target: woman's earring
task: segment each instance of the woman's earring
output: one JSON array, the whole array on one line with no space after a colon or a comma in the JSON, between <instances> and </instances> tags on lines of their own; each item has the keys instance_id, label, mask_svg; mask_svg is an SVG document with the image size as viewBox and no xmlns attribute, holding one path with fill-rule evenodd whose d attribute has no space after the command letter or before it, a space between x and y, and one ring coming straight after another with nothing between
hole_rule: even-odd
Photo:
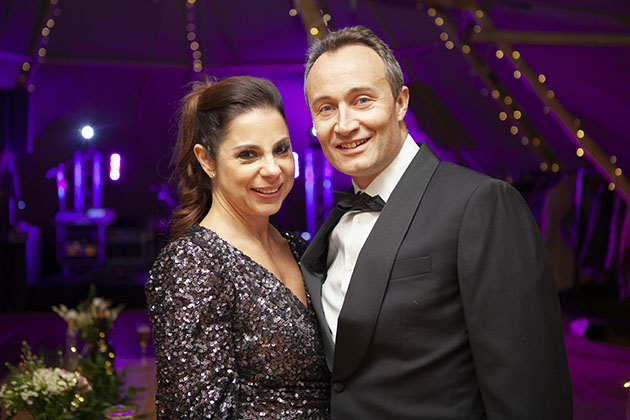
<instances>
[{"instance_id":1,"label":"woman's earring","mask_svg":"<svg viewBox=\"0 0 630 420\"><path fill-rule=\"evenodd\" d=\"M210 174L210 178L214 178L215 176L215 172L211 172Z\"/></svg>"}]
</instances>

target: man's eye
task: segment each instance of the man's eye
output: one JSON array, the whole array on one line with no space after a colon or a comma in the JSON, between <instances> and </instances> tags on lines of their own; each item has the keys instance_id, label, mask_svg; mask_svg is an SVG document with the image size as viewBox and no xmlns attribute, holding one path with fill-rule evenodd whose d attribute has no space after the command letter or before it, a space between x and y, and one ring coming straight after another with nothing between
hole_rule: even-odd
<instances>
[{"instance_id":1,"label":"man's eye","mask_svg":"<svg viewBox=\"0 0 630 420\"><path fill-rule=\"evenodd\" d=\"M238 154L238 158L246 160L249 160L255 158L256 156L255 152L251 150L243 150Z\"/></svg>"},{"instance_id":2,"label":"man's eye","mask_svg":"<svg viewBox=\"0 0 630 420\"><path fill-rule=\"evenodd\" d=\"M320 110L321 113L327 113L332 111L333 109L333 107L329 105L325 105L321 107Z\"/></svg>"},{"instance_id":3,"label":"man's eye","mask_svg":"<svg viewBox=\"0 0 630 420\"><path fill-rule=\"evenodd\" d=\"M358 104L365 104L369 102L369 98L361 97L363 98L359 98L357 101Z\"/></svg>"}]
</instances>

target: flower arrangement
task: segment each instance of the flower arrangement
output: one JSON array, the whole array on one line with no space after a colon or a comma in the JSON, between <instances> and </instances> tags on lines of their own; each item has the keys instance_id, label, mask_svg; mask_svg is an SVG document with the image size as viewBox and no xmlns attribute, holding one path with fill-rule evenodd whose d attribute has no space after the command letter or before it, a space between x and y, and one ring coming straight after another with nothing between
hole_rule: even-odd
<instances>
[{"instance_id":1,"label":"flower arrangement","mask_svg":"<svg viewBox=\"0 0 630 420\"><path fill-rule=\"evenodd\" d=\"M90 288L87 298L78 304L76 309L70 309L62 304L58 306L53 306L52 309L68 323L68 329L70 333L76 328L80 333L83 340L90 345L96 347L103 334L108 334L114 322L123 308L122 304L112 308L112 301L96 296L96 288L92 285Z\"/></svg>"},{"instance_id":2,"label":"flower arrangement","mask_svg":"<svg viewBox=\"0 0 630 420\"><path fill-rule=\"evenodd\" d=\"M24 413L36 420L91 420L103 418L104 409L119 404L131 404L137 391L143 389L124 385L125 372L118 373L114 366L114 350L108 341L108 334L122 309L123 305L113 306L111 301L97 296L95 289L92 285L86 299L79 303L76 309L69 309L65 305L53 306L53 310L67 322L65 353L60 351L58 366L47 366L43 357L34 356L27 342L23 343L21 362L15 368L7 363L9 369L8 382L0 388L0 401L5 407L10 419L20 413ZM82 351L78 351L76 339L79 332L84 343Z\"/></svg>"},{"instance_id":3,"label":"flower arrangement","mask_svg":"<svg viewBox=\"0 0 630 420\"><path fill-rule=\"evenodd\" d=\"M15 367L7 363L10 372L6 382L0 389L0 397L6 409L8 415L7 419L13 418L18 412L26 412L32 419L43 420L70 419L85 400L84 394L92 389L86 378L77 372L71 372L58 367L46 367L43 358L33 355L30 347L24 341L22 351L21 362Z\"/></svg>"},{"instance_id":4,"label":"flower arrangement","mask_svg":"<svg viewBox=\"0 0 630 420\"><path fill-rule=\"evenodd\" d=\"M86 298L78 304L76 309L69 309L66 305L53 306L52 309L66 321L68 325L67 330L65 364L70 369L75 369L83 374L90 382L92 388L85 397L85 402L74 414L72 418L76 420L90 420L101 416L104 409L114 404L127 404L131 402L139 388L130 386L124 391L124 372L119 374L114 368L114 350L108 340L108 335L114 322L123 308L123 304L114 307L110 300L97 296L95 288L92 284ZM76 336L78 332L85 345L80 352L77 347Z\"/></svg>"}]
</instances>

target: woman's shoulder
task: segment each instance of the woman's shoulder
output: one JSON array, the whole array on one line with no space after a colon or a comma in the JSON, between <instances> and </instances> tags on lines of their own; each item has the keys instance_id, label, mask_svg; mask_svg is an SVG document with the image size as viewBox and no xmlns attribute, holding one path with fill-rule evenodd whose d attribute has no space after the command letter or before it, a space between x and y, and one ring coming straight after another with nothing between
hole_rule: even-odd
<instances>
[{"instance_id":1,"label":"woman's shoulder","mask_svg":"<svg viewBox=\"0 0 630 420\"><path fill-rule=\"evenodd\" d=\"M205 232L199 225L195 224L188 231L178 238L166 244L160 251L155 263L162 261L169 260L179 260L194 257L200 258L216 247L215 240L209 232Z\"/></svg>"},{"instance_id":2,"label":"woman's shoulder","mask_svg":"<svg viewBox=\"0 0 630 420\"><path fill-rule=\"evenodd\" d=\"M292 251L297 259L299 260L305 251L309 243L301 237L298 233L285 230L277 226L275 226L280 233L288 242Z\"/></svg>"},{"instance_id":3,"label":"woman's shoulder","mask_svg":"<svg viewBox=\"0 0 630 420\"><path fill-rule=\"evenodd\" d=\"M221 270L222 253L218 236L212 232L195 224L183 235L165 245L160 251L151 268L147 285L149 289L153 283L165 284L168 279L181 279L194 277L196 273L204 273L209 276L214 271L217 275Z\"/></svg>"}]
</instances>

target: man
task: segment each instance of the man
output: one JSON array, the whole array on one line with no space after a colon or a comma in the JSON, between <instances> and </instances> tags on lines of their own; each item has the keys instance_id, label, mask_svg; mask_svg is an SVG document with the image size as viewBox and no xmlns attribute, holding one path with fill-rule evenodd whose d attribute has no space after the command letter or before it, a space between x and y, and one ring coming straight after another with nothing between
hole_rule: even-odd
<instances>
[{"instance_id":1,"label":"man","mask_svg":"<svg viewBox=\"0 0 630 420\"><path fill-rule=\"evenodd\" d=\"M351 27L333 33L311 47L305 74L305 94L323 152L334 167L352 177L354 191L380 196L385 205L380 212L373 206L363 213L350 201L340 204L331 213L305 253L300 265L322 328L328 366L332 372L332 420L451 419L572 419L571 387L561 327L560 309L549 262L538 227L523 199L509 184L447 162L441 162L426 144L415 145L404 122L410 95L399 66L388 47L367 28Z\"/></svg>"}]
</instances>

